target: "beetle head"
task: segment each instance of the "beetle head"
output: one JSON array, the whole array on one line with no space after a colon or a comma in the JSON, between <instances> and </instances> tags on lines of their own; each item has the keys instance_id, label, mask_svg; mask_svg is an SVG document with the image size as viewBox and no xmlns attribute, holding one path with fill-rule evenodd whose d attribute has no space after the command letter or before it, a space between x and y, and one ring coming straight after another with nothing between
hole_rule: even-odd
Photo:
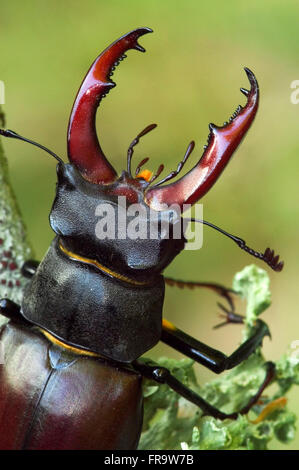
<instances>
[{"instance_id":1,"label":"beetle head","mask_svg":"<svg viewBox=\"0 0 299 470\"><path fill-rule=\"evenodd\" d=\"M50 223L53 229L61 238L66 249L83 257L96 260L113 270L140 280L145 279L162 271L184 247L185 240L183 235L181 218L174 210L153 211L144 200L144 188L146 180L131 179L126 171L115 182L107 184L92 183L84 178L74 165L68 164L58 164L58 176L57 193L50 216Z\"/></svg>"},{"instance_id":2,"label":"beetle head","mask_svg":"<svg viewBox=\"0 0 299 470\"><path fill-rule=\"evenodd\" d=\"M91 66L78 91L71 114L68 129L68 150L69 164L64 164L61 159L49 151L59 161L57 193L50 217L50 223L55 232L61 236L70 249L83 256L94 257L112 267L142 275L148 276L149 272L161 272L183 248L185 241L182 213L185 205L195 204L213 186L251 125L258 108L259 90L255 76L249 69L245 68L250 84L250 90L240 89L247 99L245 107L239 106L230 119L221 127L210 124L210 133L203 154L193 168L182 177L169 184L164 184L178 175L194 148L194 142L190 143L183 159L175 170L158 182L155 182L164 168L162 164L155 174L141 168L148 159L144 159L136 168L135 177L131 171L131 161L134 147L141 137L157 126L153 124L143 130L133 141L128 150L127 169L118 177L117 173L103 153L97 137L95 122L96 112L101 100L116 84L110 79L116 66L126 57L125 53L131 49L146 51L137 42L139 37L150 32L150 28L139 28L121 37L100 54ZM108 205L115 209L115 224L119 222L121 205L119 198L125 200L127 208L139 203L141 213L139 221L147 226L145 238L117 237L113 239L97 237L95 227L96 216L101 214L101 210ZM132 216L127 213L122 223L127 229L132 221ZM2 135L24 139L11 131L1 131ZM169 220L168 237L164 235L163 222ZM180 214L168 208L174 204L180 208ZM155 227L156 239L148 236ZM154 210L156 219L150 216Z\"/></svg>"},{"instance_id":3,"label":"beetle head","mask_svg":"<svg viewBox=\"0 0 299 470\"><path fill-rule=\"evenodd\" d=\"M123 268L161 271L184 246L185 240L182 228L180 239L175 239L172 235L176 226L182 227L182 219L177 215L173 216L168 239L164 239L160 228L156 240L148 238L141 240L96 240L92 244L90 230L83 227L84 221L94 228L95 212L94 204L110 204L117 209L119 205L117 198L123 196L129 205L139 203L144 210L144 217L148 223L147 236L154 222L150 222L149 212L154 209L160 222L165 218L169 219L170 211L164 208L176 203L183 212L185 204L194 204L207 192L217 179L252 123L258 107L258 85L253 73L245 68L251 87L250 91L241 89L248 99L244 107L239 106L230 120L221 127L210 124L210 134L203 155L193 169L176 181L169 184L164 184L180 172L194 147L194 142L190 142L186 154L176 169L158 183L153 184L163 169L163 164L153 176L148 170L140 170L147 160L143 160L137 167L134 178L131 173L131 160L134 147L142 136L153 129L156 125L150 125L135 138L129 147L127 169L119 177L105 156L98 141L95 124L96 111L102 98L116 85L111 79L112 73L130 48L144 52L144 48L137 43L139 37L150 32L149 28L139 28L121 37L100 54L91 66L78 91L70 118L68 130L68 154L72 167L66 166L59 177L58 191L51 217L51 223L54 230L61 235L72 241L71 246L82 254L86 254L91 249L111 265L111 260L122 260ZM76 191L71 190L71 186L76 187ZM77 214L81 207L82 214ZM126 226L130 223L127 217Z\"/></svg>"}]
</instances>

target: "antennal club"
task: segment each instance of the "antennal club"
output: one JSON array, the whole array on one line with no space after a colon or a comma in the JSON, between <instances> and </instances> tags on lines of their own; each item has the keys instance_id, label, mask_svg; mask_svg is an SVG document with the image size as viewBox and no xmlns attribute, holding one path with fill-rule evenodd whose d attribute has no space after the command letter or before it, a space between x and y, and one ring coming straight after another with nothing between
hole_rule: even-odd
<instances>
[{"instance_id":1,"label":"antennal club","mask_svg":"<svg viewBox=\"0 0 299 470\"><path fill-rule=\"evenodd\" d=\"M233 240L240 248L248 253L253 256L267 263L274 271L278 272L282 271L285 262L281 261L279 263L279 255L275 255L274 250L267 248L264 253L258 252L247 246L245 241L242 239L229 233L209 222L200 219L190 218L190 222L196 222L204 224L218 231L229 238ZM187 218L183 220L188 220Z\"/></svg>"}]
</instances>

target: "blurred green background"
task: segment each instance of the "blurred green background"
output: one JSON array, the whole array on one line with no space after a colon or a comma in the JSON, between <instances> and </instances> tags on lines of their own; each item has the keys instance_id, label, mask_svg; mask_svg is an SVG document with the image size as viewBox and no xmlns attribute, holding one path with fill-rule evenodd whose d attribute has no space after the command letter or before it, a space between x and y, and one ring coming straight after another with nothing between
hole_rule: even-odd
<instances>
[{"instance_id":1,"label":"blurred green background","mask_svg":"<svg viewBox=\"0 0 299 470\"><path fill-rule=\"evenodd\" d=\"M152 27L154 34L143 37L140 42L147 50L146 55L132 50L113 76L118 85L101 104L97 122L102 147L114 166L120 171L125 168L126 150L134 136L149 123L158 122L159 128L142 140L135 153L135 163L150 155L150 168L155 169L163 161L168 171L175 168L191 139L195 139L197 145L188 167L198 159L207 138L209 121L221 125L245 99L238 89L249 85L242 67L247 66L255 72L261 88L260 109L251 130L217 184L203 200L205 218L245 239L250 246L262 251L269 246L279 253L286 262L285 270L278 275L266 268L271 278L273 304L264 316L271 328L273 339L263 342L266 358L278 358L299 335L298 294L298 246L299 106L291 103L291 82L299 78L299 39L298 34L299 4L295 1L206 1L112 0L16 1L5 2L0 2L0 79L5 82L7 127L47 146L66 159L66 133L69 114L79 85L94 58L108 45L122 34L141 26ZM48 217L55 191L55 162L42 151L16 141L4 141L13 184L37 259L43 256L53 236L48 223ZM230 326L213 332L212 327L218 320L217 298L209 292L180 290L167 288L164 313L167 318L199 339L230 354L240 341L240 326ZM181 254L166 271L167 275L188 280L214 281L230 286L233 274L254 261L227 239L207 228L204 232L204 246L199 252L187 251ZM164 354L174 357L180 356L165 346L158 346L150 354L154 357ZM290 393L290 406L299 412L298 391ZM203 382L213 377L211 373L198 366L199 380ZM299 449L299 435L297 440L289 447ZM244 306L239 301L238 308L241 313Z\"/></svg>"}]
</instances>

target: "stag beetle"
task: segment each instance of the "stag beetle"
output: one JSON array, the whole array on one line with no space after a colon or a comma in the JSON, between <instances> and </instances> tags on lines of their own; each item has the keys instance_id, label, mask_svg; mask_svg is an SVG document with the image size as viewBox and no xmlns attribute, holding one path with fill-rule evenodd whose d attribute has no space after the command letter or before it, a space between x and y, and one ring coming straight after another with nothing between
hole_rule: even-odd
<instances>
[{"instance_id":1,"label":"stag beetle","mask_svg":"<svg viewBox=\"0 0 299 470\"><path fill-rule=\"evenodd\" d=\"M10 319L0 330L0 339L4 349L5 363L0 366L0 449L135 449L138 444L142 423L143 406L141 385L143 376L165 384L201 408L205 413L221 419L238 417L238 413L247 413L273 377L273 364L267 364L264 381L257 392L243 409L228 415L216 409L178 380L166 368L138 359L160 340L217 373L232 368L247 358L270 332L263 321L257 320L253 335L229 357L186 334L162 317L165 282L171 285L208 287L223 295L231 303L230 293L218 284L192 283L164 278L163 270L183 250L186 241L182 214L170 209L173 203L183 210L184 204L195 204L215 183L254 120L258 108L259 88L254 74L245 67L251 90L240 88L246 99L246 105L238 107L228 122L221 127L211 124L208 142L200 159L193 168L182 177L168 184L164 184L179 174L194 147L194 142L190 143L183 159L175 170L163 179L153 184L163 170L162 164L155 174L141 168L147 160L140 162L133 176L131 166L134 147L142 136L155 128L154 124L147 127L134 139L128 150L127 169L119 176L104 155L97 138L95 124L96 111L102 99L116 84L110 79L114 69L130 49L145 51L137 42L139 37L152 31L148 28L139 28L121 37L100 54L89 70L75 99L68 127L68 163L46 148L9 130L1 130L2 136L20 139L44 149L57 160L57 191L50 215L50 224L56 235L42 262L29 261L24 264L22 272L29 279L20 306L8 299L0 300L0 313ZM100 238L95 235L96 208L103 205L118 209L120 196L129 207L138 203L142 208L148 231L152 229L149 211L157 213L158 226L156 238L134 239L128 237ZM277 272L284 266L269 248L262 254L249 248L244 241L203 220L197 220L222 232L250 254L264 261ZM231 309L227 313L227 321L241 322L242 318ZM164 238L161 228L164 219L169 221L169 236ZM178 227L181 237L173 236Z\"/></svg>"}]
</instances>

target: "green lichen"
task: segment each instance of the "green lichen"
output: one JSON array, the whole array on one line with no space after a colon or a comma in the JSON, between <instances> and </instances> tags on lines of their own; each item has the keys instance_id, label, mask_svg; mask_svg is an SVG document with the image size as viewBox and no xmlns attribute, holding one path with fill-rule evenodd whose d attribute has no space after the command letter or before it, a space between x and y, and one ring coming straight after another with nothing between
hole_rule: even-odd
<instances>
[{"instance_id":1,"label":"green lichen","mask_svg":"<svg viewBox=\"0 0 299 470\"><path fill-rule=\"evenodd\" d=\"M21 274L20 269L26 259L32 257L32 252L28 242L25 230L9 179L8 166L6 158L4 154L2 143L0 138L0 263L0 298L4 298L8 297L18 303L21 301L23 289L27 281ZM0 107L0 127L5 125L3 112ZM6 321L0 316L0 323Z\"/></svg>"},{"instance_id":2,"label":"green lichen","mask_svg":"<svg viewBox=\"0 0 299 470\"><path fill-rule=\"evenodd\" d=\"M284 444L291 442L294 437L296 416L286 405L276 408L261 421L253 423L267 404L284 396L292 386L299 383L299 358L293 350L276 362L275 387L267 388L267 397L263 399L263 403L255 405L247 416L239 416L237 420L227 419L223 421L207 416L202 416L201 410L178 395L165 385L157 385L150 381L145 382L145 417L143 431L139 447L141 449L161 450L170 449L214 450L219 449L234 450L251 449L260 450L269 448L269 444L275 439ZM235 411L243 407L258 389L265 376L265 361L260 349L240 365L207 384L200 387L196 380L193 368L193 361L184 359L180 361L161 358L159 364L170 369L172 373L186 385L196 391L213 405L227 413ZM236 275L232 287L246 299L247 304L244 339L249 335L255 320L270 304L269 278L264 270L252 264Z\"/></svg>"}]
</instances>

